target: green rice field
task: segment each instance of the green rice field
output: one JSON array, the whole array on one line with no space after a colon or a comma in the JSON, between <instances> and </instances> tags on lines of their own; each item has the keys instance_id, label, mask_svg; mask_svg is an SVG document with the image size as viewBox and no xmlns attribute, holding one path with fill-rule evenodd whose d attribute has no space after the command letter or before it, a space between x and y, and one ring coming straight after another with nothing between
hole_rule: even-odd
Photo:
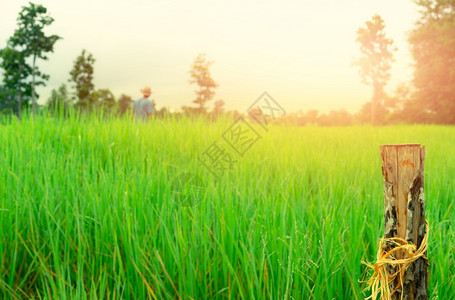
<instances>
[{"instance_id":1,"label":"green rice field","mask_svg":"<svg viewBox=\"0 0 455 300\"><path fill-rule=\"evenodd\" d=\"M127 118L117 119L70 115L67 119L42 116L26 117L21 124L15 119L2 121L0 128L0 299L362 299L370 295L364 282L372 272L361 261L375 262L378 239L383 235L383 185L379 145L398 143L420 143L426 146L425 173L426 216L430 226L428 255L430 299L455 299L455 128L430 125L375 127L366 126L330 128L271 125L266 129L253 125L260 138L241 156L231 151L232 165L216 176L198 160L215 141L221 147L228 147L222 136L234 121L226 119L216 121L164 118L140 125ZM197 179L198 190L188 183L188 174Z\"/></svg>"}]
</instances>

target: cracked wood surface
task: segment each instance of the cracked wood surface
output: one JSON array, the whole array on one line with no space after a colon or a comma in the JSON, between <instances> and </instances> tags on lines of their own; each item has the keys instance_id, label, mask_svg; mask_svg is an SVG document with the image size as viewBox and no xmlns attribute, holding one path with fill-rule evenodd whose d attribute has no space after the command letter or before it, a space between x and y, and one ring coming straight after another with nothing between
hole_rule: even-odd
<instances>
[{"instance_id":1,"label":"cracked wood surface","mask_svg":"<svg viewBox=\"0 0 455 300\"><path fill-rule=\"evenodd\" d=\"M426 233L424 207L424 180L423 176L425 149L418 144L406 144L404 145L384 145L380 147L383 165L382 170L384 182L384 217L385 225L384 238L399 237L419 247L422 240ZM406 272L404 278L404 284L392 298L400 300L403 293L403 299L427 299L427 263L423 258L419 258ZM393 267L388 267L389 274L395 271ZM397 283L396 281L390 286L393 291ZM402 258L403 253L398 253L396 258ZM387 247L392 247L392 245L387 245Z\"/></svg>"}]
</instances>

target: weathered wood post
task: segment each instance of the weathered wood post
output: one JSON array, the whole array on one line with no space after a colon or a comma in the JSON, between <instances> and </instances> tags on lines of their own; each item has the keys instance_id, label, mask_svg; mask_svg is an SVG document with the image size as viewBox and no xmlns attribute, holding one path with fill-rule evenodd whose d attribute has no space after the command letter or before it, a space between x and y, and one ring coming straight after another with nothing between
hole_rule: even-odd
<instances>
[{"instance_id":1,"label":"weathered wood post","mask_svg":"<svg viewBox=\"0 0 455 300\"><path fill-rule=\"evenodd\" d=\"M423 174L424 164L425 148L419 144L405 144L403 145L384 145L380 147L381 154L383 165L382 170L384 182L385 227L384 238L398 237L403 239L419 248L426 233L426 223L424 211L424 179ZM402 284L397 277L394 282L389 285L391 291L396 290L391 299L401 299L402 294L404 299L428 299L427 290L428 285L427 268L427 261L424 257L420 257L410 265L404 274ZM392 274L396 272L396 267L388 265L387 268L388 273ZM404 253L400 252L396 255L399 260L407 257ZM391 243L385 245L387 252L395 246Z\"/></svg>"}]
</instances>

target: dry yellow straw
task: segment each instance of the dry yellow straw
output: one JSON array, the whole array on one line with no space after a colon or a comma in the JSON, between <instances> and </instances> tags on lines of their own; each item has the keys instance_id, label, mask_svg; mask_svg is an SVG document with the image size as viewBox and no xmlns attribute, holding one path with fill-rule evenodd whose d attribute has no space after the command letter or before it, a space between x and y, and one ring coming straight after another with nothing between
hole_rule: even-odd
<instances>
[{"instance_id":1,"label":"dry yellow straw","mask_svg":"<svg viewBox=\"0 0 455 300\"><path fill-rule=\"evenodd\" d=\"M426 222L426 233L421 243L420 247L416 250L416 246L407 242L406 240L397 237L391 238L382 238L379 243L379 247L377 255L377 262L373 265L363 261L362 263L374 270L374 272L369 280L367 289L372 289L372 295L366 299L371 299L375 300L379 293L381 296L381 300L386 300L391 299L392 296L402 285L404 273L413 262L420 258L424 258L428 265L428 260L426 256L429 227L428 222ZM399 280L397 285L391 293L389 287L398 275ZM388 265L396 267L396 272L392 274L388 274L386 267ZM384 249L385 243L394 244L395 248L387 252ZM396 252L400 251L405 258L401 259L396 259ZM403 299L403 294L401 294L401 299Z\"/></svg>"}]
</instances>

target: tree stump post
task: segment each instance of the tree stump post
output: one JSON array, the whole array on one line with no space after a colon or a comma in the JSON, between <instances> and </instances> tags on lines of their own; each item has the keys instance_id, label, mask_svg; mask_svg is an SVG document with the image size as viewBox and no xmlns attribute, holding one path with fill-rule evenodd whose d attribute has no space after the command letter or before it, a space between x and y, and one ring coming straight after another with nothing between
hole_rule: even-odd
<instances>
[{"instance_id":1,"label":"tree stump post","mask_svg":"<svg viewBox=\"0 0 455 300\"><path fill-rule=\"evenodd\" d=\"M384 234L385 238L399 237L419 247L426 233L426 224L424 210L424 179L423 174L424 164L425 148L419 144L406 144L402 145L386 145L380 146L381 155L383 164L382 171L384 182L385 229ZM404 299L428 299L427 290L428 290L427 261L423 258L419 258L406 270L401 287L393 294L392 299L401 299L402 294ZM392 292L399 283L398 278L389 286ZM389 265L387 268L389 274L395 273L395 268ZM398 258L404 258L402 253L397 253ZM390 244L385 247L394 247Z\"/></svg>"}]
</instances>

